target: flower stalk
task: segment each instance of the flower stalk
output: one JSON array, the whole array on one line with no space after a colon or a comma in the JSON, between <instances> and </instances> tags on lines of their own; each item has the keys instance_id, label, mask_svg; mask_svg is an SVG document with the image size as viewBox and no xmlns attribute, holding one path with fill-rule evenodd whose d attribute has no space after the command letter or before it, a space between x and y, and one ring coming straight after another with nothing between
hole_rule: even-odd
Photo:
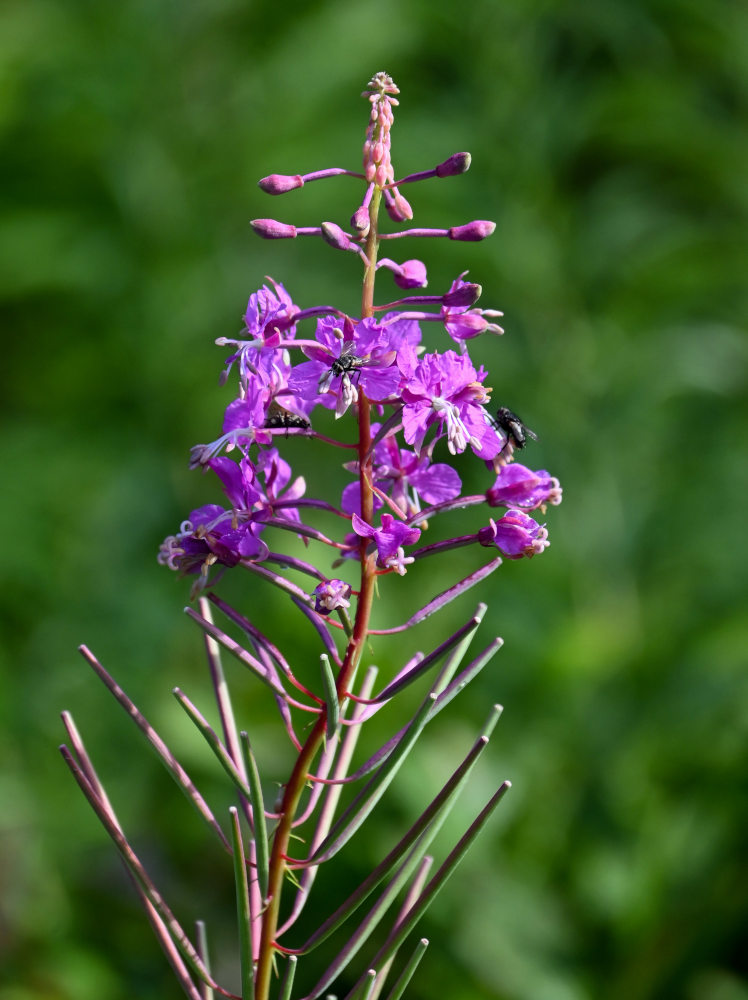
<instances>
[{"instance_id":1,"label":"flower stalk","mask_svg":"<svg viewBox=\"0 0 748 1000\"><path fill-rule=\"evenodd\" d=\"M407 635L497 570L505 559L530 558L548 547L547 528L531 515L561 502L561 486L548 472L513 463L514 452L536 437L505 404L494 410L486 370L471 361L468 346L484 333L501 334L500 311L476 306L483 289L460 274L442 294L424 294L428 272L422 260L379 258L380 241L415 237L477 242L493 234L494 223L481 219L442 229L413 227L382 235L378 219L382 207L400 227L415 214L398 186L463 175L470 166L470 154L457 152L434 168L409 173L396 182L391 159L391 135L398 90L387 73L377 73L363 92L370 105L361 172L335 167L294 174L270 174L258 183L264 192L276 197L340 174L365 187L347 228L329 220L307 228L267 218L251 222L256 234L270 240L307 236L359 259L363 267L360 316L352 316L334 305L297 306L283 285L272 280L249 297L241 334L216 341L230 351L220 381L239 376L216 439L192 448L190 465L214 474L226 500L195 508L161 547L159 562L191 579L200 610L185 610L202 631L220 726L215 727L178 687L174 693L225 774L236 797L225 831L181 765L130 699L84 646L84 657L143 734L233 862L241 1000L317 1000L370 945L372 932L401 901L379 950L362 958L349 997L378 997L392 973L391 1000L399 999L425 951L426 939L410 945L401 968L397 951L510 787L504 780L430 878L431 844L485 748L502 709L493 705L483 731L407 831L333 914L319 904L316 929L304 944L292 940L293 927L312 894L317 873L375 822L377 806L427 728L493 658L503 641L494 636L463 665L486 605L446 638L432 635L375 693L376 670L368 660L376 635ZM122 856L186 996L237 995L216 981L207 964L208 931L200 921L197 945L178 924L123 833L69 715L64 718L73 749L63 748L64 758ZM318 680L299 681L269 623L260 627L249 617L256 602L234 609L219 592L222 577L235 568L250 574L253 589L272 585L312 629ZM292 758L287 774L260 768L243 719L236 718L220 652L226 649L274 699ZM425 557L439 557L458 548L475 552L477 567L449 583L400 623L374 622L376 593L383 587L408 587L408 568ZM323 478L319 495L309 495L305 477L295 476L281 451L287 438L305 438L309 446L345 458L350 479L340 496L330 496ZM363 763L354 762L356 742L363 725L406 689L421 685L420 701L412 717ZM358 912L347 942L315 984L306 979L298 957L319 946ZM469 451L497 478L483 493L466 495L452 459ZM378 273L410 294L376 302ZM460 532L431 541L422 536L455 517ZM466 510L490 508L479 530L462 525ZM443 329L442 343L425 344L422 324ZM338 800L344 784L356 784L357 792L341 811ZM269 783L281 783L282 793L270 809L265 798ZM309 848L290 849L300 827ZM214 623L212 609L228 621Z\"/></svg>"}]
</instances>

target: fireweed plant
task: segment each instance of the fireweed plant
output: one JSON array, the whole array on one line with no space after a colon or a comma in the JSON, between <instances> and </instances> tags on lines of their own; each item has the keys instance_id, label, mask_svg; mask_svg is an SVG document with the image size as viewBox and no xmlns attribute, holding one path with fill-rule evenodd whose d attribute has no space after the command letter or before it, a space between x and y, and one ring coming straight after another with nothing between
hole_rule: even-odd
<instances>
[{"instance_id":1,"label":"fireweed plant","mask_svg":"<svg viewBox=\"0 0 748 1000\"><path fill-rule=\"evenodd\" d=\"M381 203L395 224L409 221L413 213L400 188L418 182L465 173L470 154L455 153L436 167L395 180L389 152L397 88L386 73L377 73L363 92L372 109L363 150L363 174L335 167L303 175L271 175L258 182L263 191L275 196L328 177L345 175L364 182L364 194L347 231L330 221L308 229L266 218L251 223L256 233L269 240L312 236L359 259L364 267L361 312L357 317L328 305L299 308L281 283L272 280L250 296L240 337L217 342L230 347L221 382L238 377L238 395L226 406L221 436L192 450L191 465L216 475L227 501L197 507L160 549L160 563L193 579L199 610L186 610L203 632L221 734L178 688L174 693L233 783L238 801L224 827L159 735L86 647L82 654L144 734L234 865L242 1000L326 996L352 962L346 998L400 997L427 947L424 939L409 945L402 961L397 954L510 785L504 781L434 872L429 847L484 749L501 710L494 706L477 740L412 826L335 910L315 895L313 932L305 941L294 938L293 927L310 900L319 868L334 859L370 816L424 730L496 653L502 640L495 638L465 666L463 662L486 605L428 653L416 652L389 681L378 687L371 657L372 637L406 633L491 574L506 559L533 557L548 545L546 528L530 514L561 501L558 480L511 460L532 433L508 407L491 405L486 370L470 361L468 342L483 334L501 334L496 311L475 307L482 289L460 274L442 295L425 295L426 267L418 258L399 262L379 255L381 243L411 237L476 242L492 234L494 223L480 220L446 229L411 228L380 234L378 221ZM62 713L71 744L60 749L89 801L117 847L169 961L190 1000L238 996L217 982L210 968L205 928L199 921L193 939L177 921L126 838L69 713ZM220 656L221 648L239 660L255 681L269 688L294 757L290 773L259 776L254 750L235 718ZM403 623L372 627L372 607L378 588L406 586L407 571L415 562L467 546L488 550L488 562L431 599ZM282 651L249 616L263 587L277 587L317 635L318 682L300 682ZM350 480L340 496L309 497L303 477L295 477L278 447L298 436L343 458ZM354 750L362 725L413 683L427 685L416 711L370 758L354 766ZM496 512L477 532L425 543L426 529L436 518L480 504ZM318 980L299 987L295 975L298 960L343 927L343 943ZM470 449L494 481L480 495L463 495L460 476L449 460ZM253 578L253 594L241 612L214 591L221 574L238 567ZM376 306L375 276L386 269L407 296ZM304 542L303 553L320 553L315 562L277 549L283 537ZM335 411L336 439L314 430L323 409ZM212 620L214 608L244 637L240 645ZM440 329L436 350L423 342L426 325ZM269 806L262 797L272 782L280 782L280 797ZM365 958L359 956L382 920L389 920ZM344 807L339 804L345 785L354 786ZM328 525L324 531L309 523L310 515ZM323 487L325 463L316 459Z\"/></svg>"}]
</instances>

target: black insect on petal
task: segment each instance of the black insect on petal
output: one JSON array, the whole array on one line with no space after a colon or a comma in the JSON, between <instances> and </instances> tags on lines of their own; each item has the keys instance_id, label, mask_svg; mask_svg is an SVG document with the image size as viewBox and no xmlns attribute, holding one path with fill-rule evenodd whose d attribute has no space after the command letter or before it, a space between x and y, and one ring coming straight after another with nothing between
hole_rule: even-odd
<instances>
[{"instance_id":1,"label":"black insect on petal","mask_svg":"<svg viewBox=\"0 0 748 1000\"><path fill-rule=\"evenodd\" d=\"M269 406L264 423L264 427L268 429L276 429L285 428L287 438L289 429L302 429L306 430L311 428L310 421L304 417L291 412L285 409L273 400Z\"/></svg>"},{"instance_id":2,"label":"black insect on petal","mask_svg":"<svg viewBox=\"0 0 748 1000\"><path fill-rule=\"evenodd\" d=\"M537 435L523 423L520 417L507 407L498 407L495 418L491 418L492 424L507 437L507 443L518 449L524 449L528 437L537 441Z\"/></svg>"},{"instance_id":3,"label":"black insect on petal","mask_svg":"<svg viewBox=\"0 0 748 1000\"><path fill-rule=\"evenodd\" d=\"M360 372L361 368L368 363L368 359L357 356L354 352L354 342L344 342L340 355L336 358L333 358L329 369L321 376L318 387L318 392L325 392L329 389L333 379L337 377L350 378L351 373Z\"/></svg>"}]
</instances>

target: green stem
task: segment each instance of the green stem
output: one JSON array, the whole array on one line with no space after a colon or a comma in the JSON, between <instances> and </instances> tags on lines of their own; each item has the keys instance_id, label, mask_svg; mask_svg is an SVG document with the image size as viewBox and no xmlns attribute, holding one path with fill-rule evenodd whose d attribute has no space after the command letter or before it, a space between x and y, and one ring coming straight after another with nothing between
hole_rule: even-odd
<instances>
[{"instance_id":1,"label":"green stem","mask_svg":"<svg viewBox=\"0 0 748 1000\"><path fill-rule=\"evenodd\" d=\"M369 209L370 227L365 247L365 251L368 261L368 265L365 271L362 295L362 308L361 313L362 319L373 316L374 288L379 241L378 232L378 216L382 194L381 188L375 188Z\"/></svg>"},{"instance_id":2,"label":"green stem","mask_svg":"<svg viewBox=\"0 0 748 1000\"><path fill-rule=\"evenodd\" d=\"M262 920L262 930L258 956L255 985L255 1000L269 1000L275 938L279 921L281 898L292 826L315 756L324 742L327 720L325 711L319 717L298 756L285 789L269 862L267 904ZM362 538L360 550L361 579L355 619L343 663L336 684L339 701L344 698L360 662L367 636L376 579L373 557L366 555L368 540ZM359 437L358 448L361 490L361 518L371 525L373 518L373 500L371 470L372 458L368 454L371 445L370 404L364 393L359 389L358 415L359 419ZM364 276L362 295L362 319L373 315L374 289L378 243L377 221L382 191L376 188L370 206L370 229L365 248L368 261Z\"/></svg>"}]
</instances>

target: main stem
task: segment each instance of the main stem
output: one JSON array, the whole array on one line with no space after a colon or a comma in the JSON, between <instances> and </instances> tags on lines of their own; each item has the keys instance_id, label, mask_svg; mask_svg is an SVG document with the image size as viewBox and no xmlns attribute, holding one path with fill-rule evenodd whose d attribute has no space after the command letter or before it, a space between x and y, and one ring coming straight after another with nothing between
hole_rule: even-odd
<instances>
[{"instance_id":1,"label":"main stem","mask_svg":"<svg viewBox=\"0 0 748 1000\"><path fill-rule=\"evenodd\" d=\"M269 1000L274 945L279 919L282 890L292 826L311 766L324 740L326 731L326 712L319 716L296 761L285 789L280 809L280 819L275 831L269 865L267 905L262 917L262 927L255 982L255 1000ZM342 666L336 682L338 697L343 700L359 665L367 635L375 584L373 557L366 554L368 539L362 539L360 549L361 574L355 621ZM372 457L369 453L371 445L370 403L359 387L358 412L359 434L358 448L362 519L371 525L373 520ZM370 228L365 247L368 262L363 279L361 319L373 316L374 290L378 244L378 215L382 190L376 187L370 205Z\"/></svg>"}]
</instances>

